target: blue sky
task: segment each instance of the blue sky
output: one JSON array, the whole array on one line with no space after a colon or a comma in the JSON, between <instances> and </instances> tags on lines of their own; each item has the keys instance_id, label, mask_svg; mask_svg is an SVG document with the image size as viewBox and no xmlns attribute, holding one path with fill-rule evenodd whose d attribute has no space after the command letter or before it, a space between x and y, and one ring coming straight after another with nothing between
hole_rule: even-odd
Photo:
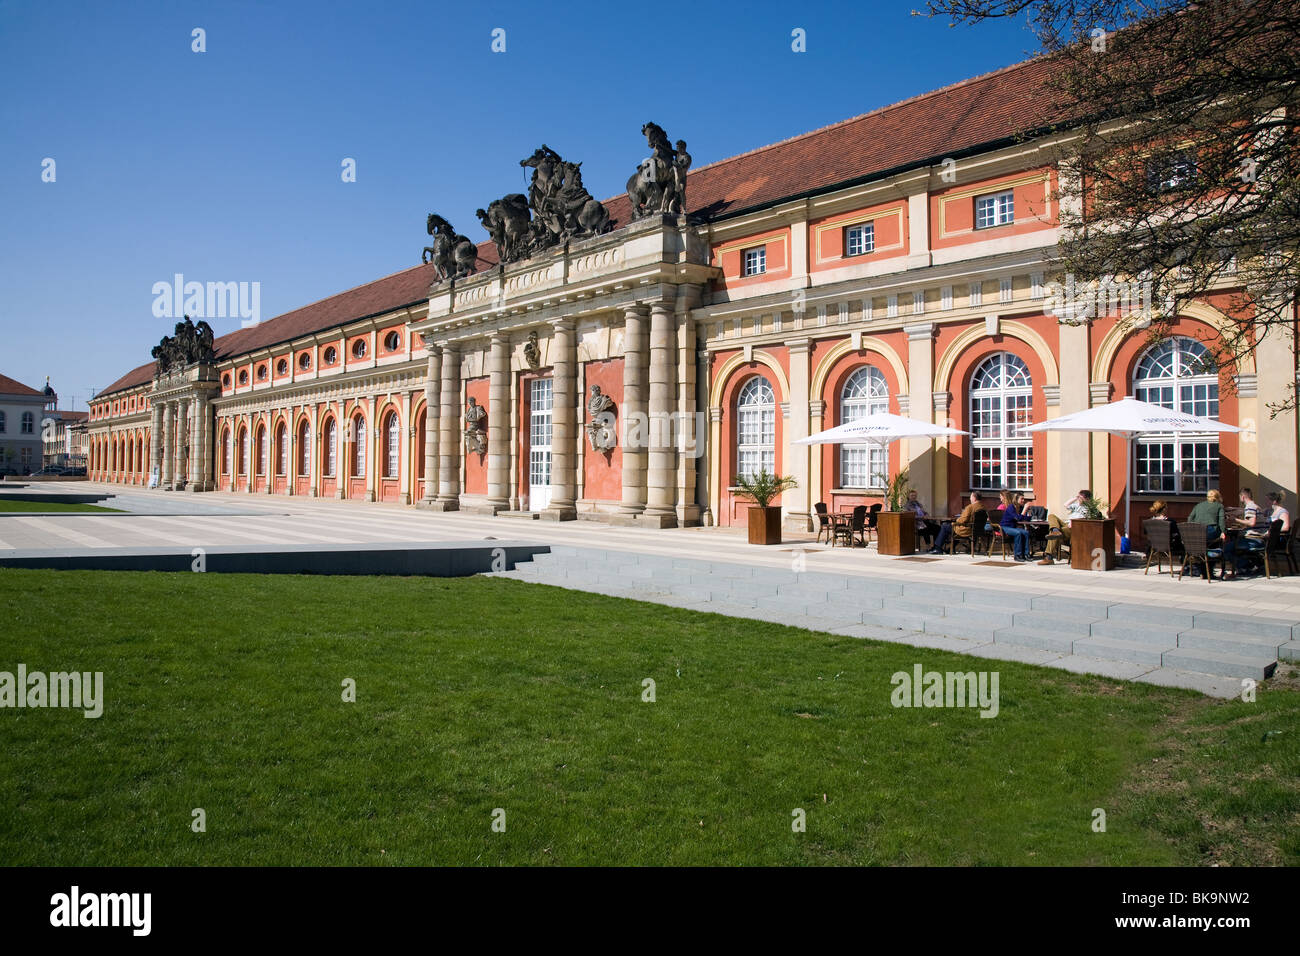
<instances>
[{"instance_id":1,"label":"blue sky","mask_svg":"<svg viewBox=\"0 0 1300 956\"><path fill-rule=\"evenodd\" d=\"M584 182L598 199L620 193L646 148L639 127L649 119L688 142L696 167L1024 59L1035 46L1020 22L962 27L911 15L912 3L441 3L375 2L73 3L0 1L0 329L0 371L38 388L49 375L63 406L84 409L88 395L149 358L149 350L173 323L153 316L153 284L181 273L193 281L260 282L263 319L419 263L426 215L435 210L476 241L485 237L472 211L526 183L518 161L543 142L583 166ZM356 161L356 182L344 183L340 174L345 157ZM806 30L807 53L791 51L793 29ZM191 51L193 29L206 31L206 53ZM493 29L505 29L505 53L491 52ZM239 328L234 318L211 321L218 335ZM42 182L44 159L54 159L55 182Z\"/></svg>"}]
</instances>

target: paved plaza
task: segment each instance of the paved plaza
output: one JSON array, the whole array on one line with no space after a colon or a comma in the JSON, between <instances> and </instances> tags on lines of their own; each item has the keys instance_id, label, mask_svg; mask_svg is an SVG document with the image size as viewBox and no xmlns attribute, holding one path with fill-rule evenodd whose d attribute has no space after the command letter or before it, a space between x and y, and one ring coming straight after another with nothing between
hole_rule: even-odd
<instances>
[{"instance_id":1,"label":"paved plaza","mask_svg":"<svg viewBox=\"0 0 1300 956\"><path fill-rule=\"evenodd\" d=\"M552 551L505 573L519 579L866 637L1192 688L1224 697L1240 692L1242 677L1264 677L1271 661L1295 654L1292 626L1300 628L1300 575L1221 582L1142 572L1140 559L1131 556L1130 566L1104 573L959 556L894 558L866 549L829 548L809 535L789 535L780 547L749 546L741 529L625 529L593 521L550 522L520 517L438 513L399 506L328 499L219 493L192 494L137 490L80 482L44 486L52 493L71 490L112 494L104 503L123 514L35 513L0 515L0 558L36 552L77 553L93 549L326 547L392 545L481 544L485 539L546 546Z\"/></svg>"}]
</instances>

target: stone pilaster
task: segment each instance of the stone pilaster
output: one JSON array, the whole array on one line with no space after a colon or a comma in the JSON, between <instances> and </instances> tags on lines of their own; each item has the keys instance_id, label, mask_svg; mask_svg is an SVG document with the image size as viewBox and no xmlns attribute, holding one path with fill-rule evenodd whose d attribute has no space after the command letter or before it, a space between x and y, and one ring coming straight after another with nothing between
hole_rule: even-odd
<instances>
[{"instance_id":1,"label":"stone pilaster","mask_svg":"<svg viewBox=\"0 0 1300 956\"><path fill-rule=\"evenodd\" d=\"M659 300L651 303L649 358L649 449L647 459L647 496L644 514L660 527L676 526L676 500L674 476L675 452L672 433L675 388L673 372L674 362L674 322L673 307L671 301Z\"/></svg>"},{"instance_id":2,"label":"stone pilaster","mask_svg":"<svg viewBox=\"0 0 1300 956\"><path fill-rule=\"evenodd\" d=\"M935 325L928 322L905 326L909 345L908 377L911 390L907 410L899 412L912 418L933 423L934 358L933 353ZM909 439L904 465L908 467L911 486L918 491L923 503L936 501L933 477L933 440L926 438ZM946 500L946 488L941 493Z\"/></svg>"},{"instance_id":3,"label":"stone pilaster","mask_svg":"<svg viewBox=\"0 0 1300 956\"><path fill-rule=\"evenodd\" d=\"M510 353L508 336L496 335L491 338L488 360L489 385L487 478L487 507L494 513L509 509L510 479Z\"/></svg>"},{"instance_id":4,"label":"stone pilaster","mask_svg":"<svg viewBox=\"0 0 1300 956\"><path fill-rule=\"evenodd\" d=\"M645 305L633 304L625 307L623 400L619 415L622 428L622 499L619 511L624 515L638 515L644 511L647 498L647 461L646 446L649 435L646 398L647 397L645 324L647 311Z\"/></svg>"},{"instance_id":5,"label":"stone pilaster","mask_svg":"<svg viewBox=\"0 0 1300 956\"><path fill-rule=\"evenodd\" d=\"M783 472L795 478L797 486L782 496L784 506L783 524L789 531L811 531L811 495L820 495L820 488L812 488L809 465L811 454L820 452L820 448L794 444L797 440L805 438L810 434L810 361L811 339L801 338L786 341L789 354L789 414L784 433L786 439Z\"/></svg>"},{"instance_id":6,"label":"stone pilaster","mask_svg":"<svg viewBox=\"0 0 1300 956\"><path fill-rule=\"evenodd\" d=\"M441 377L441 400L439 442L438 497L432 506L435 510L446 511L459 510L461 450L463 445L461 430L462 417L461 404L461 354L456 346L449 345L442 348Z\"/></svg>"},{"instance_id":7,"label":"stone pilaster","mask_svg":"<svg viewBox=\"0 0 1300 956\"><path fill-rule=\"evenodd\" d=\"M438 391L440 386L441 368L441 350L430 344L428 348L427 370L424 390L426 414L425 431L425 442L424 487L421 492L421 507L432 507L437 497L437 488L439 468L439 439L440 401Z\"/></svg>"},{"instance_id":8,"label":"stone pilaster","mask_svg":"<svg viewBox=\"0 0 1300 956\"><path fill-rule=\"evenodd\" d=\"M149 442L149 459L146 471L146 483L154 468L159 466L159 480L156 487L162 488L160 460L160 450L162 438L163 424L162 406L155 403L151 405L151 426ZM98 468L102 471L102 459L98 463Z\"/></svg>"},{"instance_id":9,"label":"stone pilaster","mask_svg":"<svg viewBox=\"0 0 1300 956\"><path fill-rule=\"evenodd\" d=\"M551 348L553 399L551 457L551 499L542 517L558 520L576 519L575 495L576 479L576 359L576 339L573 322L565 318L551 323L554 332Z\"/></svg>"},{"instance_id":10,"label":"stone pilaster","mask_svg":"<svg viewBox=\"0 0 1300 956\"><path fill-rule=\"evenodd\" d=\"M175 409L173 403L167 401L162 407L163 432L162 455L162 471L160 481L160 488L171 491L174 475L174 458L173 454Z\"/></svg>"}]
</instances>

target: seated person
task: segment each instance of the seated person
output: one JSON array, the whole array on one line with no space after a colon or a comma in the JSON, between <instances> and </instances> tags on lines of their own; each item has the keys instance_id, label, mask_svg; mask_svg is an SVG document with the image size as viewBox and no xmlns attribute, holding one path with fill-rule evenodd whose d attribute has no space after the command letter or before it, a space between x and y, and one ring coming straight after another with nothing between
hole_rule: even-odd
<instances>
[{"instance_id":1,"label":"seated person","mask_svg":"<svg viewBox=\"0 0 1300 956\"><path fill-rule=\"evenodd\" d=\"M1002 491L1001 496L1004 505L1000 521L1001 528L1003 535L1012 541L1014 561L1023 562L1028 560L1029 542L1029 533L1027 529L1020 527L1020 522L1024 520L1017 508L1012 493L1008 491Z\"/></svg>"},{"instance_id":2,"label":"seated person","mask_svg":"<svg viewBox=\"0 0 1300 956\"><path fill-rule=\"evenodd\" d=\"M1207 541L1211 547L1218 547L1217 542L1227 524L1226 512L1222 503L1222 496L1218 489L1209 489L1206 494L1206 499L1195 506L1189 516L1188 521L1194 523L1207 525Z\"/></svg>"},{"instance_id":3,"label":"seated person","mask_svg":"<svg viewBox=\"0 0 1300 956\"><path fill-rule=\"evenodd\" d=\"M1171 536L1172 546L1176 549L1181 546L1180 536L1177 525L1171 521L1167 513L1167 504L1162 500L1157 499L1150 507L1149 511L1150 519L1171 522Z\"/></svg>"},{"instance_id":4,"label":"seated person","mask_svg":"<svg viewBox=\"0 0 1300 956\"><path fill-rule=\"evenodd\" d=\"M1285 495L1282 491L1268 492L1267 499L1269 503L1268 520L1270 524L1274 521L1279 520L1283 522L1281 529L1281 533L1290 533L1290 522L1289 511L1284 507Z\"/></svg>"},{"instance_id":5,"label":"seated person","mask_svg":"<svg viewBox=\"0 0 1300 956\"><path fill-rule=\"evenodd\" d=\"M1266 545L1269 524L1258 504L1254 502L1251 488L1242 488L1239 494L1242 510L1242 517L1229 519L1232 525L1244 530L1243 534L1234 539L1229 539L1224 546L1224 561L1232 560L1238 574L1249 573L1254 566L1256 557L1252 552L1262 551Z\"/></svg>"},{"instance_id":6,"label":"seated person","mask_svg":"<svg viewBox=\"0 0 1300 956\"><path fill-rule=\"evenodd\" d=\"M1087 509L1084 503L1092 497L1089 489L1081 489L1076 496L1062 505L1066 515L1065 519L1049 514L1047 518L1048 526L1046 549L1046 557L1059 558L1061 543L1070 544L1070 523L1077 518L1087 518Z\"/></svg>"},{"instance_id":7,"label":"seated person","mask_svg":"<svg viewBox=\"0 0 1300 956\"><path fill-rule=\"evenodd\" d=\"M915 515L916 527L916 537L924 538L927 544L931 543L940 530L939 524L932 519L928 518L926 511L919 501L918 492L913 490L908 493L908 497L904 510L912 511Z\"/></svg>"},{"instance_id":8,"label":"seated person","mask_svg":"<svg viewBox=\"0 0 1300 956\"><path fill-rule=\"evenodd\" d=\"M961 538L970 538L974 532L974 518L977 511L983 508L983 504L978 492L972 491L969 497L969 501L958 517L942 526L934 546L929 553L934 554L942 553L944 548L949 540L954 537Z\"/></svg>"}]
</instances>

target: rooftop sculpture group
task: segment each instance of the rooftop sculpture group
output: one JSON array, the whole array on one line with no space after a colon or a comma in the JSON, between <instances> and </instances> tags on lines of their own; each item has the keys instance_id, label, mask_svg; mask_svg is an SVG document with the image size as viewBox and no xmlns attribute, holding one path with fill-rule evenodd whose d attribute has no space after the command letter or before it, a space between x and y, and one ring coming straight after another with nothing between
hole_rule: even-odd
<instances>
[{"instance_id":1,"label":"rooftop sculpture group","mask_svg":"<svg viewBox=\"0 0 1300 956\"><path fill-rule=\"evenodd\" d=\"M158 345L152 349L151 354L156 361L156 373L162 375L175 370L180 370L200 362L211 362L214 357L214 332L206 321L200 320L196 325L186 314L181 322L176 323L173 336L164 336Z\"/></svg>"},{"instance_id":2,"label":"rooftop sculpture group","mask_svg":"<svg viewBox=\"0 0 1300 956\"><path fill-rule=\"evenodd\" d=\"M533 170L527 194L507 194L475 212L496 247L500 263L521 261L555 246L609 232L615 225L606 207L589 193L582 181L581 164L566 161L545 143L519 164ZM685 208L686 174L692 160L681 139L672 147L664 131L652 122L641 127L652 152L627 184L633 220L654 214L681 214ZM423 261L434 264L439 280L460 278L477 271L477 248L471 240L456 233L450 223L433 213L428 216L428 234L435 237L433 245L424 248Z\"/></svg>"}]
</instances>

